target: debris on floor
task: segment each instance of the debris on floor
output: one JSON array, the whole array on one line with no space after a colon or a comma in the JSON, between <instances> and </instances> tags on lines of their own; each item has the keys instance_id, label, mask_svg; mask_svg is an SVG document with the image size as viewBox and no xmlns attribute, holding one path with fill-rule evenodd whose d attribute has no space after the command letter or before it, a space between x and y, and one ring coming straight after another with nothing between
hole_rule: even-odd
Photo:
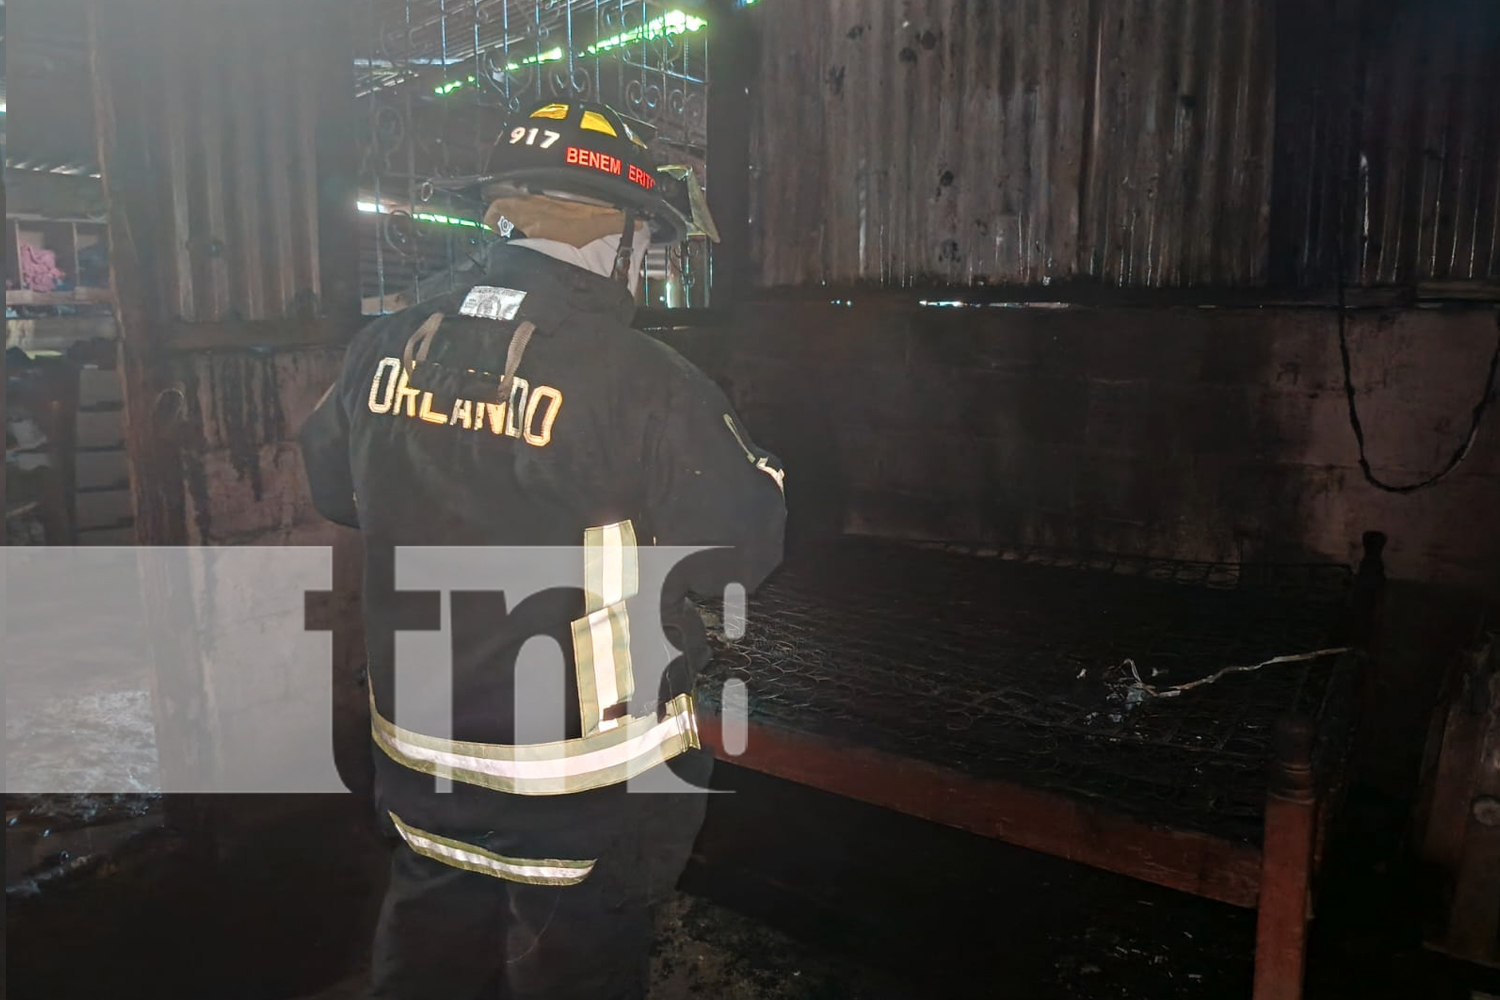
<instances>
[{"instance_id":1,"label":"debris on floor","mask_svg":"<svg viewBox=\"0 0 1500 1000\"><path fill-rule=\"evenodd\" d=\"M706 997L716 1000L896 1000L917 995L909 991L918 984L903 984L855 962L825 955L758 921L696 897L680 893L659 913L657 942L652 963L652 986L649 1000L684 1000Z\"/></svg>"},{"instance_id":2,"label":"debris on floor","mask_svg":"<svg viewBox=\"0 0 1500 1000\"><path fill-rule=\"evenodd\" d=\"M163 826L159 796L151 795L7 795L5 839L7 899L37 895L47 885L107 862L111 855L132 839Z\"/></svg>"}]
</instances>

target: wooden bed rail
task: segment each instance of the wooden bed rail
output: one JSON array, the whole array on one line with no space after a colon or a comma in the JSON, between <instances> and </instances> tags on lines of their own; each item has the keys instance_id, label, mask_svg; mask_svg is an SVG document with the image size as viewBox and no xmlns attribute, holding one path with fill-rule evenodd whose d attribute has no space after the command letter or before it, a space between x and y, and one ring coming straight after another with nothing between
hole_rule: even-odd
<instances>
[{"instance_id":1,"label":"wooden bed rail","mask_svg":"<svg viewBox=\"0 0 1500 1000\"><path fill-rule=\"evenodd\" d=\"M699 726L702 743L726 763L1079 863L1243 908L1255 907L1261 854L1253 845L1237 843L1198 832L1151 823L1081 799L1012 782L971 777L951 769L870 748L850 745L802 732L751 723L743 754L725 753L720 719L716 714L700 708Z\"/></svg>"},{"instance_id":2,"label":"wooden bed rail","mask_svg":"<svg viewBox=\"0 0 1500 1000\"><path fill-rule=\"evenodd\" d=\"M1318 800L1312 762L1314 728L1310 719L1300 717L1284 720L1277 730L1276 757L1271 770L1267 796L1258 906L1253 999L1258 1000L1300 1000L1304 978Z\"/></svg>"}]
</instances>

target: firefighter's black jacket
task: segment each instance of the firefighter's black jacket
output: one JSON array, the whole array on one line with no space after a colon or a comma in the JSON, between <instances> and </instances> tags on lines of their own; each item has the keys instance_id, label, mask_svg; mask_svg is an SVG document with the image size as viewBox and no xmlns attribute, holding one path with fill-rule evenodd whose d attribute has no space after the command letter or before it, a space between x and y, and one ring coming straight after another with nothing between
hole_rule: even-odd
<instances>
[{"instance_id":1,"label":"firefighter's black jacket","mask_svg":"<svg viewBox=\"0 0 1500 1000\"><path fill-rule=\"evenodd\" d=\"M301 442L313 502L325 518L361 530L366 552L364 604L371 690L381 716L393 717L395 631L436 630L448 618L453 646L453 739L511 745L515 740L514 666L519 648L535 636L551 638L573 716L565 738L580 736L569 623L583 615L583 591L549 591L519 603L494 592L443 594L395 591L393 548L400 546L581 546L585 529L630 520L640 545L726 547L684 563L662 598L664 625L678 655L659 692L637 687L631 714L643 714L690 686L707 655L701 621L683 599L689 591L713 599L735 582L752 591L781 560L785 512L779 462L752 443L726 397L710 379L671 349L628 325L635 306L623 285L524 248L507 247L478 285L526 293L510 323L459 314L469 287L371 323L352 342L341 377L302 429ZM518 856L590 857L618 804L618 787L558 796L515 796L455 783L450 791L434 793L432 778L401 767L376 751L379 804L415 826L442 833L511 831ZM527 319L537 328L519 364L514 413L438 391L425 395L401 379L403 353L413 335L435 311L445 315L422 370L460 373L496 387L515 325Z\"/></svg>"}]
</instances>

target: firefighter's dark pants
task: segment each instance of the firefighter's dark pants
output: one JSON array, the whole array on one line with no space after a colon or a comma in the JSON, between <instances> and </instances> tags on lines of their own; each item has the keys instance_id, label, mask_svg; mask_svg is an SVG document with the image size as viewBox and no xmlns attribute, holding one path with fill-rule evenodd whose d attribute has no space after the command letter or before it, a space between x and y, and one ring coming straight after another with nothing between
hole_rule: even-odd
<instances>
[{"instance_id":1,"label":"firefighter's dark pants","mask_svg":"<svg viewBox=\"0 0 1500 1000\"><path fill-rule=\"evenodd\" d=\"M397 844L374 945L371 997L375 1000L645 1000L655 907L674 891L702 824L708 794L632 794L631 823L581 884L563 887L523 884L469 872L418 855L403 844ZM706 787L711 760L704 754L675 768Z\"/></svg>"}]
</instances>

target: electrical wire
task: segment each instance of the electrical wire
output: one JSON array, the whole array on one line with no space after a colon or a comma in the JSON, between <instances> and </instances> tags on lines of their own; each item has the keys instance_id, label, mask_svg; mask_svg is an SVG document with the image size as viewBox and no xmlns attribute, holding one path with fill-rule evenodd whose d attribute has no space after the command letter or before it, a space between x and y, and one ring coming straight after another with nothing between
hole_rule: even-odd
<instances>
[{"instance_id":1,"label":"electrical wire","mask_svg":"<svg viewBox=\"0 0 1500 1000\"><path fill-rule=\"evenodd\" d=\"M1214 683L1231 674L1257 671L1269 666L1287 663L1304 662L1325 657L1345 654L1353 651L1350 646L1316 650L1308 653L1282 655L1256 664L1225 667L1207 676L1177 685L1158 687L1147 683L1143 680L1133 659L1125 659L1119 668L1129 671L1132 679L1126 686L1134 690L1139 690L1149 697L1162 698L1176 697L1189 690Z\"/></svg>"},{"instance_id":2,"label":"electrical wire","mask_svg":"<svg viewBox=\"0 0 1500 1000\"><path fill-rule=\"evenodd\" d=\"M1345 289L1348 272L1347 241L1350 233L1347 217L1350 200L1344 186L1348 178L1341 174L1337 181L1339 192L1338 237L1334 242L1337 300L1337 326L1344 381L1344 386L1350 422L1358 447L1358 460L1364 478L1369 484L1382 491L1397 494L1409 494L1438 484L1454 471L1469 455L1486 411L1494 397L1497 372L1500 368L1500 335L1491 358L1484 388L1472 412L1469 429L1462 442L1441 470L1421 481L1400 485L1386 483L1376 476L1368 460L1364 431L1358 414L1347 331L1347 314ZM1364 94L1361 88L1355 96L1353 120L1356 128L1364 113ZM1494 317L1500 329L1500 309Z\"/></svg>"},{"instance_id":3,"label":"electrical wire","mask_svg":"<svg viewBox=\"0 0 1500 1000\"><path fill-rule=\"evenodd\" d=\"M1452 473L1467 457L1471 451L1487 409L1494 398L1497 373L1500 368L1500 337L1498 337L1490 362L1483 392L1473 409L1469 428L1465 437L1442 470L1420 481L1401 485L1394 485L1383 481L1375 475L1367 456L1365 436L1358 412L1346 325L1347 312L1345 302L1343 276L1341 272L1338 281L1338 334L1350 423L1358 446L1358 461L1364 477L1371 485L1385 492L1407 494L1435 485ZM1500 311L1496 311L1497 328L1500 328Z\"/></svg>"}]
</instances>

